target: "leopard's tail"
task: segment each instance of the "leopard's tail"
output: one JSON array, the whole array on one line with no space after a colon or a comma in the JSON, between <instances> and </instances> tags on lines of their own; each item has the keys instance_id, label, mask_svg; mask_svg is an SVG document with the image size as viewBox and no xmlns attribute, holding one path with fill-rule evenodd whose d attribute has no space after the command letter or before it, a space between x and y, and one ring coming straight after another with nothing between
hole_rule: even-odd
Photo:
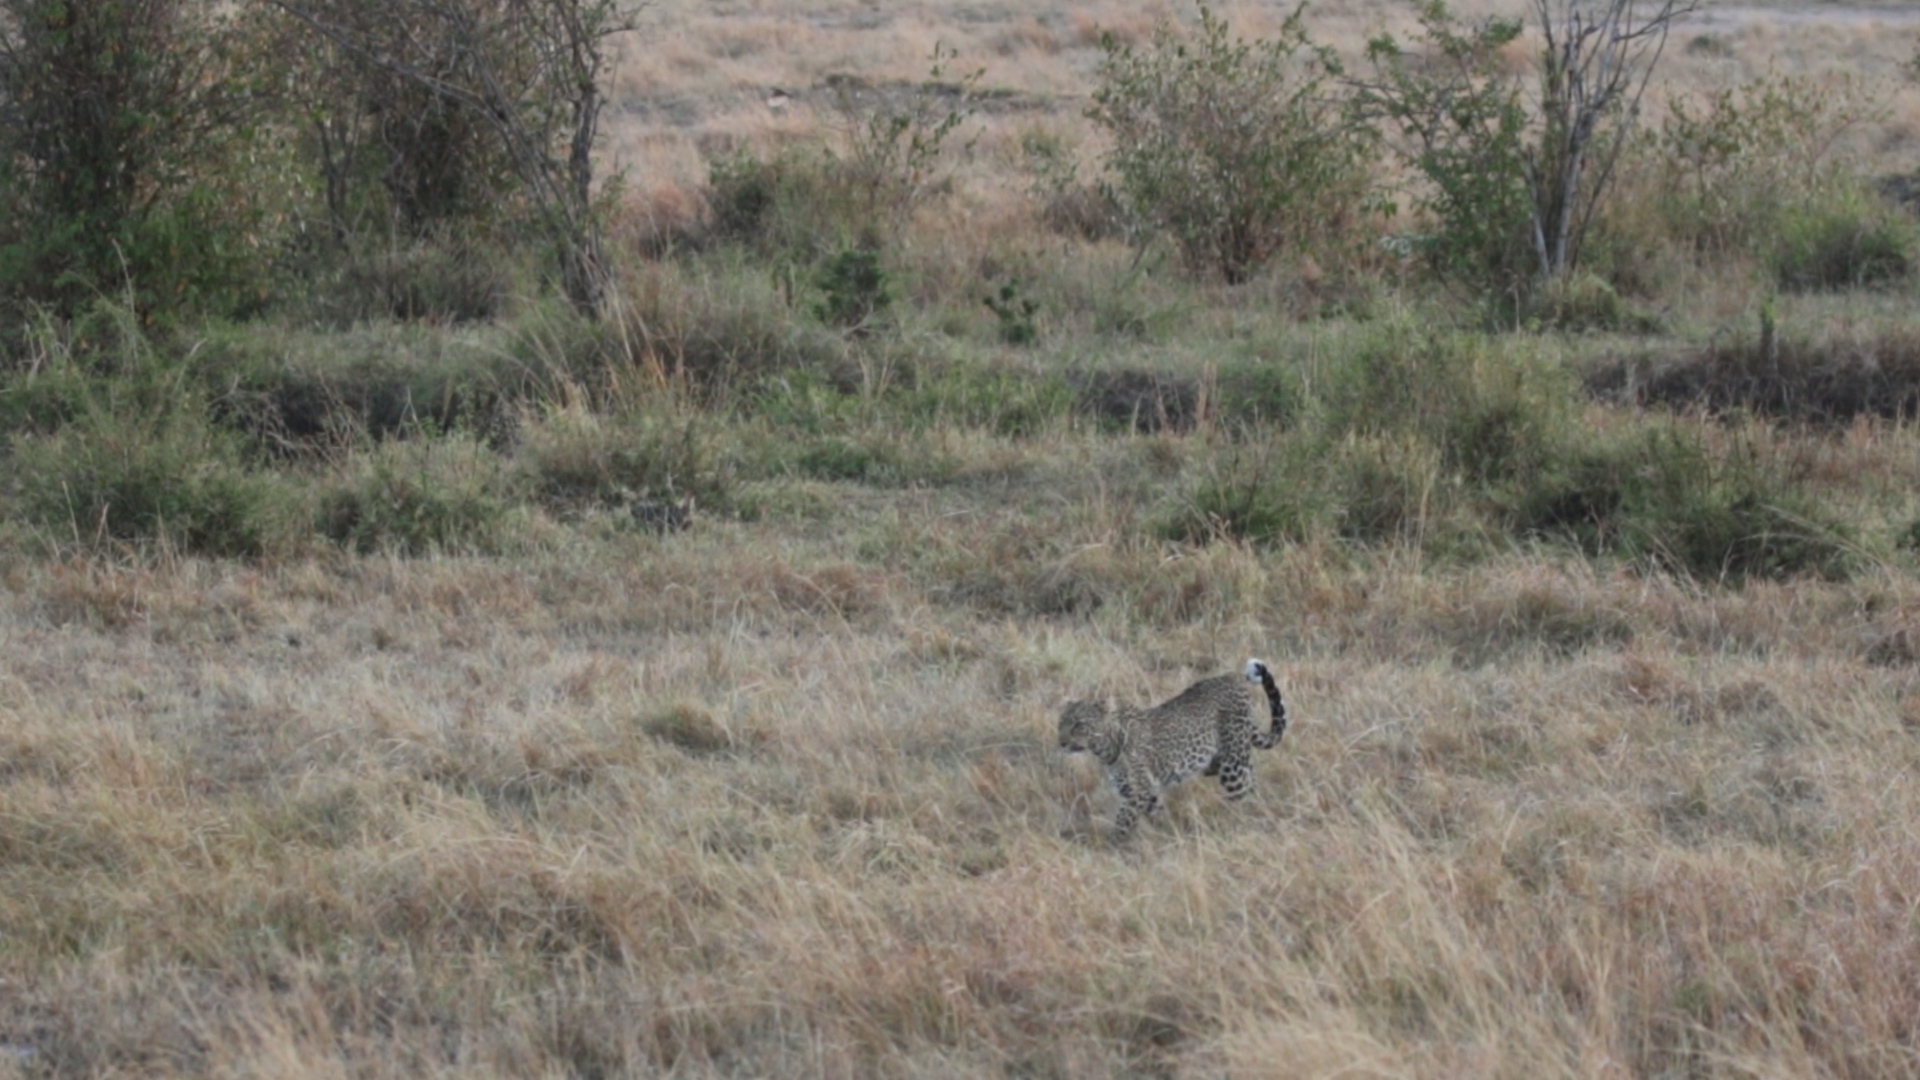
<instances>
[{"instance_id":1,"label":"leopard's tail","mask_svg":"<svg viewBox=\"0 0 1920 1080\"><path fill-rule=\"evenodd\" d=\"M1267 665L1258 659L1249 659L1245 669L1248 680L1261 684L1271 708L1272 720L1270 729L1263 733L1256 733L1253 744L1259 748L1272 748L1279 744L1287 726L1288 714L1277 685Z\"/></svg>"}]
</instances>

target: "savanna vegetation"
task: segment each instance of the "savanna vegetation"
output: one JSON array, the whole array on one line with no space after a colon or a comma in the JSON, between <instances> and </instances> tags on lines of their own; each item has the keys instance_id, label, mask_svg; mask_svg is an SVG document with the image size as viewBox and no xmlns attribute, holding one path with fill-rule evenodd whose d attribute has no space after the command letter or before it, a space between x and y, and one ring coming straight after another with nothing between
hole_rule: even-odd
<instances>
[{"instance_id":1,"label":"savanna vegetation","mask_svg":"<svg viewBox=\"0 0 1920 1080\"><path fill-rule=\"evenodd\" d=\"M0 0L0 794L0 1076L956 1076L1887 1077L1920 1075L1920 170L1920 20L1901 4L1822 7L1542 0L1194 6L401 0ZM1256 655L1273 664L1294 719L1242 804L1197 781L1120 846L1104 778L1053 748L1058 705L1096 690L1154 701Z\"/></svg>"}]
</instances>

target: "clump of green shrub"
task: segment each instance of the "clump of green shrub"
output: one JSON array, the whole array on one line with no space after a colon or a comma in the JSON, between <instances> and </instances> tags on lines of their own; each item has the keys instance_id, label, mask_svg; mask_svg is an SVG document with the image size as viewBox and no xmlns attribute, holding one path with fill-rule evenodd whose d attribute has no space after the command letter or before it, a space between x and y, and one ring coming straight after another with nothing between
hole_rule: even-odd
<instances>
[{"instance_id":1,"label":"clump of green shrub","mask_svg":"<svg viewBox=\"0 0 1920 1080\"><path fill-rule=\"evenodd\" d=\"M1303 542L1322 532L1334 507L1324 491L1324 460L1305 439L1279 439L1265 443L1242 444L1215 458L1160 528L1166 537L1187 542L1206 542L1225 539L1258 543Z\"/></svg>"},{"instance_id":2,"label":"clump of green shrub","mask_svg":"<svg viewBox=\"0 0 1920 1080\"><path fill-rule=\"evenodd\" d=\"M516 462L532 495L553 510L629 504L638 499L672 499L691 496L708 509L725 506L731 488L732 468L719 452L706 424L696 414L661 408L630 407L598 411L576 404L550 406L522 428L515 452Z\"/></svg>"},{"instance_id":3,"label":"clump of green shrub","mask_svg":"<svg viewBox=\"0 0 1920 1080\"><path fill-rule=\"evenodd\" d=\"M1515 532L1565 540L1589 555L1623 555L1707 580L1739 582L1754 578L1773 579L1809 574L1838 579L1850 575L1857 559L1850 528L1756 451L1742 447L1715 452L1697 431L1675 422L1649 422L1584 446L1564 448L1530 486L1517 491L1505 523Z\"/></svg>"},{"instance_id":4,"label":"clump of green shrub","mask_svg":"<svg viewBox=\"0 0 1920 1080\"><path fill-rule=\"evenodd\" d=\"M189 407L146 417L95 410L50 434L16 437L12 447L16 512L57 544L74 543L88 548L114 542L140 547L158 545L177 552L218 557L255 557L265 554L282 532L287 510L281 484L245 464L236 441Z\"/></svg>"},{"instance_id":5,"label":"clump of green shrub","mask_svg":"<svg viewBox=\"0 0 1920 1080\"><path fill-rule=\"evenodd\" d=\"M512 291L511 264L506 252L476 247L470 244L421 241L405 247L361 253L345 259L336 283L317 302L326 318L343 325L375 320L420 321L444 324L491 321L503 313Z\"/></svg>"},{"instance_id":6,"label":"clump of green shrub","mask_svg":"<svg viewBox=\"0 0 1920 1080\"><path fill-rule=\"evenodd\" d=\"M1190 35L1163 23L1149 44L1137 50L1107 37L1090 115L1113 139L1105 164L1112 177L1111 194L1138 240L1161 234L1172 240L1192 270L1219 275L1230 284L1244 282L1281 251L1308 251L1358 221L1368 189L1365 155L1369 140L1365 127L1351 123L1337 95L1328 92L1340 69L1329 51L1310 42L1297 10L1273 37L1252 42L1234 37L1225 21L1202 4L1199 24Z\"/></svg>"},{"instance_id":7,"label":"clump of green shrub","mask_svg":"<svg viewBox=\"0 0 1920 1080\"><path fill-rule=\"evenodd\" d=\"M1651 251L1678 251L1682 258L1710 263L1751 262L1766 268L1780 287L1791 289L1835 289L1887 283L1910 275L1916 246L1915 227L1874 191L1859 162L1836 149L1848 131L1868 121L1878 107L1867 88L1852 80L1768 75L1697 98L1673 98L1661 124L1633 140L1623 165L1623 183L1639 194L1613 203L1600 218L1602 241L1617 276L1648 278L1636 265Z\"/></svg>"},{"instance_id":8,"label":"clump of green shrub","mask_svg":"<svg viewBox=\"0 0 1920 1080\"><path fill-rule=\"evenodd\" d=\"M1513 543L1561 541L1590 556L1626 558L1714 582L1798 576L1846 577L1857 563L1852 531L1754 440L1735 434L1720 444L1691 424L1662 419L1628 421L1613 429L1595 430L1577 414L1572 379L1556 362L1498 339L1455 337L1420 339L1394 332L1364 343L1338 362L1300 413L1304 422L1286 432L1261 429L1198 476L1162 527L1175 539L1296 543L1324 537L1366 545L1416 543L1435 553L1471 554L1503 536Z\"/></svg>"},{"instance_id":9,"label":"clump of green shrub","mask_svg":"<svg viewBox=\"0 0 1920 1080\"><path fill-rule=\"evenodd\" d=\"M29 362L0 386L0 436L10 440L12 510L53 542L101 545L163 546L180 553L244 557L264 555L283 536L290 513L282 484L254 467L242 438L216 422L206 394L185 363L161 350L143 328L136 310L125 303L98 302L70 319L39 318L14 345Z\"/></svg>"},{"instance_id":10,"label":"clump of green shrub","mask_svg":"<svg viewBox=\"0 0 1920 1080\"><path fill-rule=\"evenodd\" d=\"M820 297L812 306L813 314L823 322L857 335L865 335L886 315L894 299L895 287L891 275L883 265L878 250L862 247L849 247L837 251L820 266L813 280Z\"/></svg>"},{"instance_id":11,"label":"clump of green shrub","mask_svg":"<svg viewBox=\"0 0 1920 1080\"><path fill-rule=\"evenodd\" d=\"M1561 364L1520 342L1510 342L1467 335L1415 336L1403 328L1387 327L1357 345L1330 374L1321 395L1319 423L1331 438L1409 431L1437 449L1445 470L1474 483L1489 484L1525 479L1572 414L1578 386Z\"/></svg>"},{"instance_id":12,"label":"clump of green shrub","mask_svg":"<svg viewBox=\"0 0 1920 1080\"><path fill-rule=\"evenodd\" d=\"M1911 220L1890 208L1858 205L1871 198L1863 193L1859 198L1783 215L1772 257L1774 277L1783 288L1803 290L1835 290L1883 285L1904 279L1912 273L1916 230Z\"/></svg>"},{"instance_id":13,"label":"clump of green shrub","mask_svg":"<svg viewBox=\"0 0 1920 1080\"><path fill-rule=\"evenodd\" d=\"M361 554L389 550L409 555L443 552L493 553L507 548L524 513L517 509L499 457L472 438L448 434L442 437L381 444L353 456L320 493L313 517L318 534Z\"/></svg>"}]
</instances>

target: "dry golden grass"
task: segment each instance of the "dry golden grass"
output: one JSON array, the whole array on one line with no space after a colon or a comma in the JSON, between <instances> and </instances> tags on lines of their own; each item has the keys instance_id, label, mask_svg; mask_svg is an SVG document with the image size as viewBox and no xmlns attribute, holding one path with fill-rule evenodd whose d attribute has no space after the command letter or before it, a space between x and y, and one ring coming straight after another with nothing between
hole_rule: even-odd
<instances>
[{"instance_id":1,"label":"dry golden grass","mask_svg":"<svg viewBox=\"0 0 1920 1080\"><path fill-rule=\"evenodd\" d=\"M1364 1075L1403 1076L1910 1075L1919 1064L1920 718L1912 639L1920 592L1903 577L1714 590L1531 558L1433 574L1410 555L1348 569L1328 550L1199 549L1175 560L1125 536L1128 512L1040 469L1029 490L867 495L836 531L710 522L667 539L618 534L506 560L344 558L253 569L195 562L10 564L0 623L10 658L0 698L0 1039L23 1075ZM1051 747L1059 699L1097 687L1154 699L1254 653L1275 661L1296 717L1282 749L1258 757L1256 796L1231 806L1206 782L1191 784L1123 850L1103 840L1114 798L1090 768ZM1106 602L1079 617L998 614L984 580L1025 581L993 543L1024 520L1087 545L1045 575L1075 575ZM1077 469L1108 450L1068 442L1029 450ZM1035 497L1058 507L1052 525L1023 517ZM849 560L861 537L901 554ZM974 550L970 587L951 570Z\"/></svg>"}]
</instances>

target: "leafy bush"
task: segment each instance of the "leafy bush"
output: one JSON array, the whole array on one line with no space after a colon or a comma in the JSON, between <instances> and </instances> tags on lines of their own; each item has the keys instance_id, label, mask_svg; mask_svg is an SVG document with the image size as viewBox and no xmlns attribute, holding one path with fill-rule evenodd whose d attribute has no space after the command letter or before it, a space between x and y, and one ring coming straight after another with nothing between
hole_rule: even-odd
<instances>
[{"instance_id":1,"label":"leafy bush","mask_svg":"<svg viewBox=\"0 0 1920 1080\"><path fill-rule=\"evenodd\" d=\"M1659 128L1634 141L1626 164L1627 180L1640 196L1622 201L1601 220L1608 247L1619 253L1677 248L1685 257L1710 261L1752 260L1767 266L1784 288L1834 288L1904 277L1912 257L1913 229L1879 199L1854 160L1838 150L1848 131L1870 119L1876 107L1866 88L1849 79L1826 80L1768 75L1698 98L1676 96Z\"/></svg>"},{"instance_id":2,"label":"leafy bush","mask_svg":"<svg viewBox=\"0 0 1920 1080\"><path fill-rule=\"evenodd\" d=\"M177 551L219 557L253 557L265 554L282 528L283 500L275 481L244 466L234 441L187 408L152 416L125 415L104 410L92 412L52 434L16 438L12 448L17 512L56 541L92 546L108 542L165 546Z\"/></svg>"},{"instance_id":3,"label":"leafy bush","mask_svg":"<svg viewBox=\"0 0 1920 1080\"><path fill-rule=\"evenodd\" d=\"M1327 474L1323 480L1327 500L1333 509L1335 530L1341 537L1365 543L1379 543L1412 538L1424 530L1430 516L1439 514L1446 490L1440 456L1427 442L1404 434L1394 437L1357 437L1341 441L1329 459Z\"/></svg>"},{"instance_id":4,"label":"leafy bush","mask_svg":"<svg viewBox=\"0 0 1920 1080\"><path fill-rule=\"evenodd\" d=\"M894 286L876 251L868 248L847 248L839 251L821 266L814 280L822 298L813 305L813 314L824 322L858 335L868 332L887 311L894 297Z\"/></svg>"},{"instance_id":5,"label":"leafy bush","mask_svg":"<svg viewBox=\"0 0 1920 1080\"><path fill-rule=\"evenodd\" d=\"M143 314L209 309L227 312L246 310L262 301L259 204L276 186L264 169L253 175L235 165L273 156L264 145L243 156L238 145L257 109L238 61L236 20L185 0L7 0L0 4L0 96L9 106L0 116L0 295L71 316L103 295L129 291Z\"/></svg>"},{"instance_id":6,"label":"leafy bush","mask_svg":"<svg viewBox=\"0 0 1920 1080\"><path fill-rule=\"evenodd\" d=\"M1520 85L1504 71L1499 53L1523 32L1521 19L1495 17L1463 26L1442 4L1421 4L1423 57L1407 53L1395 38L1383 35L1369 42L1368 55L1380 80L1363 101L1409 139L1402 151L1427 183L1415 204L1433 220L1432 233L1406 238L1408 246L1441 272L1502 295L1518 295L1538 270L1531 248L1530 224L1534 210L1527 180L1526 158L1531 122Z\"/></svg>"},{"instance_id":7,"label":"leafy bush","mask_svg":"<svg viewBox=\"0 0 1920 1080\"><path fill-rule=\"evenodd\" d=\"M315 522L318 533L352 550L367 553L391 549L411 556L439 551L497 552L507 546L519 515L513 511L499 457L471 439L451 436L380 445L350 460L348 470L319 494Z\"/></svg>"},{"instance_id":8,"label":"leafy bush","mask_svg":"<svg viewBox=\"0 0 1920 1080\"><path fill-rule=\"evenodd\" d=\"M1032 436L1073 411L1073 393L1067 381L1056 375L1000 365L984 365L959 361L925 364L914 371L911 383L889 395L888 405L910 424L926 428L941 423L991 431L1003 437Z\"/></svg>"},{"instance_id":9,"label":"leafy bush","mask_svg":"<svg viewBox=\"0 0 1920 1080\"><path fill-rule=\"evenodd\" d=\"M1776 467L1748 448L1715 454L1695 431L1678 424L1649 424L1606 442L1562 451L1512 506L1508 524L1517 531L1567 540L1588 554L1618 554L1641 559L1706 580L1776 579L1805 574L1844 579L1855 563L1849 529L1780 475Z\"/></svg>"},{"instance_id":10,"label":"leafy bush","mask_svg":"<svg viewBox=\"0 0 1920 1080\"><path fill-rule=\"evenodd\" d=\"M997 291L986 296L983 301L996 317L999 337L1003 343L1016 346L1032 344L1039 338L1036 317L1040 308L1039 302L1023 292L1021 281L1017 278L1004 281Z\"/></svg>"},{"instance_id":11,"label":"leafy bush","mask_svg":"<svg viewBox=\"0 0 1920 1080\"><path fill-rule=\"evenodd\" d=\"M1910 276L1916 242L1913 221L1884 207L1830 205L1810 210L1783 215L1778 242L1773 254L1773 271L1781 287L1792 289L1842 289L1887 284Z\"/></svg>"},{"instance_id":12,"label":"leafy bush","mask_svg":"<svg viewBox=\"0 0 1920 1080\"><path fill-rule=\"evenodd\" d=\"M930 80L918 85L875 86L846 75L829 79L841 138L839 147L787 150L765 160L743 152L717 158L709 164L708 197L716 237L806 265L848 250L878 251L896 245L912 211L943 186L941 163L947 142L972 113L974 75L958 83L942 81L943 65L952 54L936 49Z\"/></svg>"},{"instance_id":13,"label":"leafy bush","mask_svg":"<svg viewBox=\"0 0 1920 1080\"><path fill-rule=\"evenodd\" d=\"M491 321L503 312L512 287L505 253L469 245L424 242L404 248L362 254L346 258L337 286L321 300L331 320L348 324L382 319L452 323Z\"/></svg>"},{"instance_id":14,"label":"leafy bush","mask_svg":"<svg viewBox=\"0 0 1920 1080\"><path fill-rule=\"evenodd\" d=\"M1390 328L1359 344L1335 371L1322 402L1324 430L1332 437L1412 432L1437 449L1445 469L1477 484L1499 484L1526 478L1569 419L1576 387L1562 367L1518 346L1467 336L1414 337Z\"/></svg>"},{"instance_id":15,"label":"leafy bush","mask_svg":"<svg viewBox=\"0 0 1920 1080\"><path fill-rule=\"evenodd\" d=\"M1475 23L1458 20L1441 0L1419 0L1420 55L1409 55L1391 33L1370 40L1367 52L1379 79L1360 94L1365 111L1384 118L1408 138L1407 157L1429 186L1420 199L1438 225L1424 246L1442 268L1498 295L1524 302L1537 287L1561 281L1580 268L1586 238L1615 181L1616 168L1639 114L1639 104L1674 19L1692 8L1692 0L1591 4L1578 0L1533 0L1538 81L1531 87L1507 65L1502 52L1523 32L1522 20L1495 16Z\"/></svg>"},{"instance_id":16,"label":"leafy bush","mask_svg":"<svg viewBox=\"0 0 1920 1080\"><path fill-rule=\"evenodd\" d=\"M888 479L897 474L900 468L899 454L890 444L872 440L860 441L844 438L828 438L813 443L801 451L796 463L804 473L820 479L834 481L876 482Z\"/></svg>"},{"instance_id":17,"label":"leafy bush","mask_svg":"<svg viewBox=\"0 0 1920 1080\"><path fill-rule=\"evenodd\" d=\"M671 262L640 267L623 278L620 340L642 374L657 381L706 390L802 370L837 379L851 367L851 346L842 332L792 315L791 278L777 280L751 257L735 259L723 255L692 265Z\"/></svg>"},{"instance_id":18,"label":"leafy bush","mask_svg":"<svg viewBox=\"0 0 1920 1080\"><path fill-rule=\"evenodd\" d=\"M1327 89L1339 69L1330 52L1309 42L1297 10L1273 39L1251 42L1231 37L1228 25L1202 4L1199 27L1189 38L1162 24L1149 45L1138 51L1107 36L1090 116L1109 132L1114 145L1106 158L1116 200L1139 233L1170 235L1192 269L1220 274L1228 283L1242 283L1282 250L1308 248L1352 225L1368 190L1363 155L1368 142Z\"/></svg>"},{"instance_id":19,"label":"leafy bush","mask_svg":"<svg viewBox=\"0 0 1920 1080\"><path fill-rule=\"evenodd\" d=\"M731 470L718 458L712 440L696 415L660 409L628 408L599 413L577 404L550 407L522 429L515 456L535 497L555 509L629 504L638 499L669 499L691 496L705 509L725 506L731 485Z\"/></svg>"},{"instance_id":20,"label":"leafy bush","mask_svg":"<svg viewBox=\"0 0 1920 1080\"><path fill-rule=\"evenodd\" d=\"M1287 439L1261 445L1236 447L1231 453L1218 457L1160 529L1169 538L1193 543L1224 539L1264 543L1306 541L1323 530L1329 517L1336 509L1323 491L1325 474L1323 449L1307 439Z\"/></svg>"}]
</instances>

